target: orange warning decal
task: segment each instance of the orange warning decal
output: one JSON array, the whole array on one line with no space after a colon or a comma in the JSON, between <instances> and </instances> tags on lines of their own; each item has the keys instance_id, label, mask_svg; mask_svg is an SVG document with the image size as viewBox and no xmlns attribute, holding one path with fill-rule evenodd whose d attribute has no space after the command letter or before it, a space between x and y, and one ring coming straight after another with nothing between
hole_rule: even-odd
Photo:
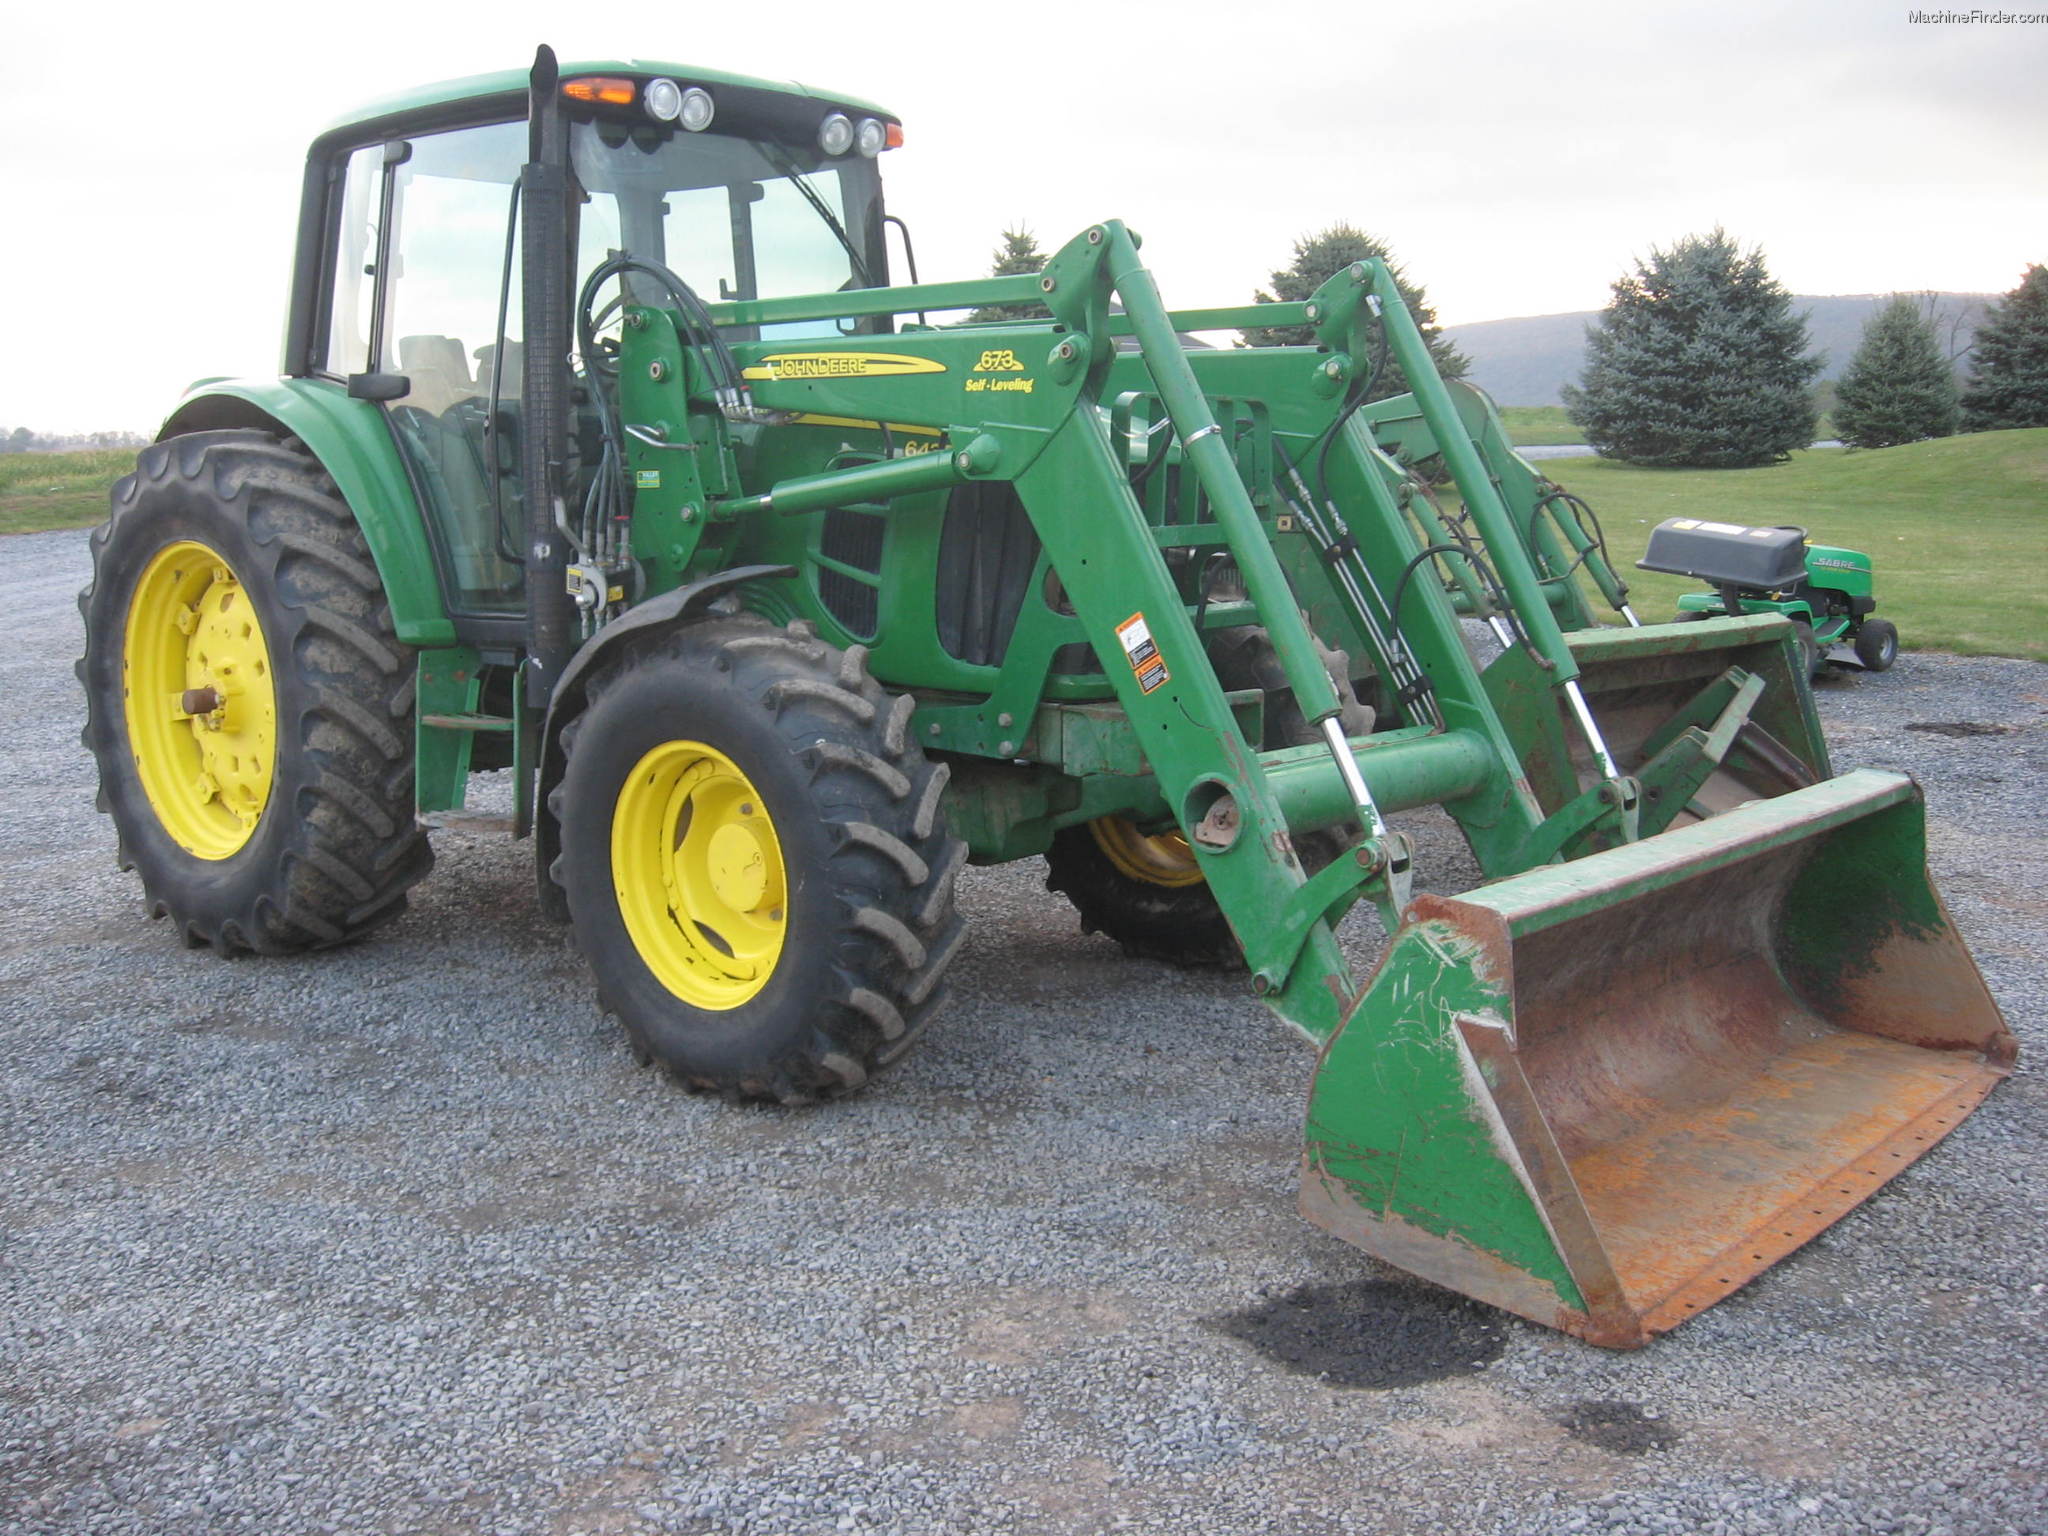
<instances>
[{"instance_id":1,"label":"orange warning decal","mask_svg":"<svg viewBox=\"0 0 2048 1536\"><path fill-rule=\"evenodd\" d=\"M1140 611L1116 627L1117 636L1142 691L1147 695L1170 680L1170 675Z\"/></svg>"}]
</instances>

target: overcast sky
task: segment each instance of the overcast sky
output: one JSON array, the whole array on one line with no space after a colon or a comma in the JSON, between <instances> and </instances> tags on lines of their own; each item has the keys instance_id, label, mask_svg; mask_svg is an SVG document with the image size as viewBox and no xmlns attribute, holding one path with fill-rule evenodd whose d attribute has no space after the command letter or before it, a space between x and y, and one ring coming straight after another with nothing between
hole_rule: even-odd
<instances>
[{"instance_id":1,"label":"overcast sky","mask_svg":"<svg viewBox=\"0 0 2048 1536\"><path fill-rule=\"evenodd\" d=\"M1450 323L1595 308L1637 255L1716 224L1766 251L1773 273L1796 293L2008 289L2048 250L2048 25L1914 25L1907 0L1403 4L1358 0L1149 5L1120 0L982 7L955 3L614 6L412 3L367 8L191 3L179 6L46 5L10 16L1 64L0 424L45 430L152 429L193 377L275 372L300 171L308 138L361 101L408 84L525 64L541 40L567 58L639 56L793 79L878 100L905 119L908 144L883 160L891 209L911 222L926 279L980 275L1005 223L1027 222L1048 250L1095 219L1119 216L1137 230L1170 304L1246 301L1301 235L1343 219L1383 236Z\"/></svg>"}]
</instances>

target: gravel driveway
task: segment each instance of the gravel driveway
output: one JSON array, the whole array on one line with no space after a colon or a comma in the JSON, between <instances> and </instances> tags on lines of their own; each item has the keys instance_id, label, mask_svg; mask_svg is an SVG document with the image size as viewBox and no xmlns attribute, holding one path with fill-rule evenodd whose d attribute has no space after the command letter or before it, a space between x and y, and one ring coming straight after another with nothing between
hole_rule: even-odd
<instances>
[{"instance_id":1,"label":"gravel driveway","mask_svg":"<svg viewBox=\"0 0 2048 1536\"><path fill-rule=\"evenodd\" d=\"M81 534L0 539L0 588L16 628L0 667L18 722L5 756L0 915L0 1530L11 1532L1194 1532L1779 1532L2048 1532L2048 1092L2048 666L1908 654L1890 675L1831 677L1819 690L1838 764L1905 767L1927 786L1936 877L2023 1044L2022 1071L1940 1149L1796 1256L1644 1352L1610 1355L1407 1280L1301 1222L1292 1209L1308 1050L1230 979L1175 974L1083 937L1036 862L968 873L961 894L975 926L950 1010L900 1068L852 1102L807 1112L740 1110L691 1098L631 1062L564 934L536 915L527 847L450 829L409 916L349 951L288 961L215 959L145 920L135 879L117 872L77 732ZM1471 874L1425 817L1424 861L1446 889ZM1311 1343L1322 1377L1280 1364L1287 1339Z\"/></svg>"}]
</instances>

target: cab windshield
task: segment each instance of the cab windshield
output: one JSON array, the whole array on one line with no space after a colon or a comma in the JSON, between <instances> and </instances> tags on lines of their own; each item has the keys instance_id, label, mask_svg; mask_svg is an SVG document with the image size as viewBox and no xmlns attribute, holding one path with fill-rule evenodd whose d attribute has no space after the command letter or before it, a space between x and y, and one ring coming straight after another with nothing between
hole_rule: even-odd
<instances>
[{"instance_id":1,"label":"cab windshield","mask_svg":"<svg viewBox=\"0 0 2048 1536\"><path fill-rule=\"evenodd\" d=\"M819 150L708 133L692 134L658 126L596 120L571 126L571 162L581 193L578 267L587 272L610 251L623 251L674 269L706 302L832 292L884 284L879 178L875 162L855 154L827 159ZM835 321L736 329L734 339L835 334Z\"/></svg>"},{"instance_id":2,"label":"cab windshield","mask_svg":"<svg viewBox=\"0 0 2048 1536\"><path fill-rule=\"evenodd\" d=\"M388 413L429 517L450 607L460 614L516 613L520 597L522 317L519 185L529 137L523 120L468 125L360 146L344 153L337 225L328 260L327 330L319 367L336 380L379 370L402 374L406 389ZM706 303L829 292L884 283L879 176L875 161L853 154L833 159L778 143L596 118L571 125L576 263L568 298L614 253L622 252L672 268ZM837 321L728 329L734 341L837 334ZM595 443L595 426L586 419L572 433L572 452ZM882 319L846 324L849 331L886 329Z\"/></svg>"}]
</instances>

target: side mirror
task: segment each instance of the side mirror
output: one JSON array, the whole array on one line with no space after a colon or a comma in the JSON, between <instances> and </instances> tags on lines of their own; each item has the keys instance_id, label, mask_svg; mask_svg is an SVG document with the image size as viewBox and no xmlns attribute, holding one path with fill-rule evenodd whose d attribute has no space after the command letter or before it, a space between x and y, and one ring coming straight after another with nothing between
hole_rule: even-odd
<instances>
[{"instance_id":1,"label":"side mirror","mask_svg":"<svg viewBox=\"0 0 2048 1536\"><path fill-rule=\"evenodd\" d=\"M402 374L382 372L351 374L345 383L349 398L377 402L390 402L404 398L410 391L410 378Z\"/></svg>"}]
</instances>

